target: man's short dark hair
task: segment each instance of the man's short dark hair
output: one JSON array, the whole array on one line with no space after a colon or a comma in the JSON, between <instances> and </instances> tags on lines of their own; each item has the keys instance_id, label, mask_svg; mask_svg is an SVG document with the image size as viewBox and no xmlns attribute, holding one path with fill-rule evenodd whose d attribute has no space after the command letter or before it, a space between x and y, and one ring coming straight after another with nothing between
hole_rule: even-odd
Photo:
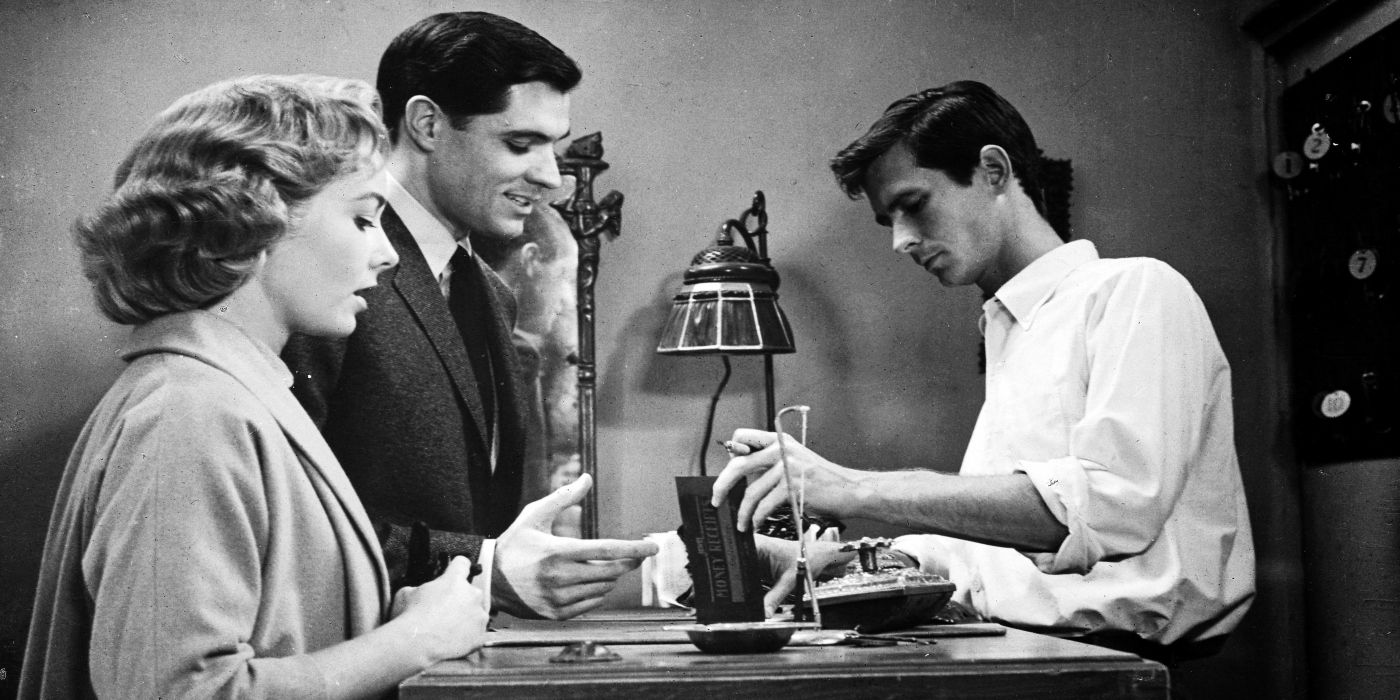
<instances>
[{"instance_id":1,"label":"man's short dark hair","mask_svg":"<svg viewBox=\"0 0 1400 700\"><path fill-rule=\"evenodd\" d=\"M420 94L433 100L453 119L453 127L460 129L471 116L503 112L508 106L507 92L513 85L541 81L566 94L581 82L581 72L576 63L558 47L534 31L513 20L486 12L456 12L431 15L403 31L392 41L381 58L376 81L383 105L384 121L392 139L397 140L398 128L408 100Z\"/></svg>"},{"instance_id":2,"label":"man's short dark hair","mask_svg":"<svg viewBox=\"0 0 1400 700\"><path fill-rule=\"evenodd\" d=\"M865 134L838 153L829 164L840 186L852 199L862 196L868 170L875 161L898 144L907 143L920 167L940 170L957 184L968 185L979 161L982 146L998 145L1007 152L1017 179L1038 210L1045 214L1040 182L1039 151L1030 128L1015 108L987 85L974 81L960 81L909 95L891 104Z\"/></svg>"}]
</instances>

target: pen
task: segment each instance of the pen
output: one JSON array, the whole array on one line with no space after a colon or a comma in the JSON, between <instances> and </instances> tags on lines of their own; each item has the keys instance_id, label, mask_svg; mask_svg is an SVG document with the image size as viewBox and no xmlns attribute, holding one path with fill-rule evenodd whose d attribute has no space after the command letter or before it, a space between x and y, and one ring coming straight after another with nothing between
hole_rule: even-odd
<instances>
[{"instance_id":1,"label":"pen","mask_svg":"<svg viewBox=\"0 0 1400 700\"><path fill-rule=\"evenodd\" d=\"M744 456L752 453L753 449L751 446L730 440L716 440L716 443L723 447L730 457Z\"/></svg>"},{"instance_id":2,"label":"pen","mask_svg":"<svg viewBox=\"0 0 1400 700\"><path fill-rule=\"evenodd\" d=\"M882 642L892 644L901 642L919 645L935 645L936 641L925 638L905 635L885 634L869 634L857 632L853 632L847 638L855 641L868 640L878 643Z\"/></svg>"}]
</instances>

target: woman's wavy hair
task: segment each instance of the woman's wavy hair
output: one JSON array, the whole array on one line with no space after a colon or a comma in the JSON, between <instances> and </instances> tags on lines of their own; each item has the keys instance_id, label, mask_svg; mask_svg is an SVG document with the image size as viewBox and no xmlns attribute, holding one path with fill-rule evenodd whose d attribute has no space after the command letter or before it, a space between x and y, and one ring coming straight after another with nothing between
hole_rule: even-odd
<instances>
[{"instance_id":1,"label":"woman's wavy hair","mask_svg":"<svg viewBox=\"0 0 1400 700\"><path fill-rule=\"evenodd\" d=\"M252 272L260 255L281 238L298 207L335 179L371 163L386 152L388 143L375 90L364 81L308 75L254 76L220 82L180 98L157 117L116 170L114 191L95 212L78 220L74 232L85 276L91 281L98 306L106 316L121 324L139 324L169 313L209 307L240 287Z\"/></svg>"}]
</instances>

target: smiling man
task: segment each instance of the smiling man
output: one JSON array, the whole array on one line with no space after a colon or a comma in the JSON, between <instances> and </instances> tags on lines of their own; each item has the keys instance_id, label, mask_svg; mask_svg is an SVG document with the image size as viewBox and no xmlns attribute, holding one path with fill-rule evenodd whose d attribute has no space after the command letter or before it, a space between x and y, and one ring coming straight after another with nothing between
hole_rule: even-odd
<instances>
[{"instance_id":1,"label":"smiling man","mask_svg":"<svg viewBox=\"0 0 1400 700\"><path fill-rule=\"evenodd\" d=\"M396 36L381 59L377 84L393 146L388 161L387 205L381 223L401 262L365 295L369 307L348 341L332 343L310 338L295 338L283 354L295 376L294 392L321 426L378 529L391 575L400 586L425 582L450 556L465 555L484 569L474 582L489 590L493 607L523 617L568 618L597 606L619 578L655 550L651 543L613 540L580 540L552 536L550 528L557 514L578 503L592 484L587 477L521 509L522 465L526 434L519 362L511 341L516 309L510 290L474 253L471 240L506 240L521 236L525 221L547 192L562 185L553 147L570 132L569 93L582 79L575 62L542 36L512 20L484 12L457 12L430 16Z\"/></svg>"},{"instance_id":2,"label":"smiling man","mask_svg":"<svg viewBox=\"0 0 1400 700\"><path fill-rule=\"evenodd\" d=\"M948 286L975 285L988 297L981 322L987 357L986 398L960 466L910 463L901 470L875 471L836 465L789 439L789 464L805 474L807 507L838 518L868 518L929 534L899 537L894 548L910 563L953 580L959 600L985 616L1012 626L1063 633L1170 662L1214 649L1247 611L1254 592L1254 546L1234 447L1230 371L1202 303L1185 279L1166 264L1147 258L1101 259L1090 241L1062 242L1043 215L1036 143L1020 113L986 85L967 80L913 94L892 104L866 134L834 157L831 168L848 196L866 196L878 223L892 230L893 246ZM742 478L751 477L739 514L756 525L786 497L772 433L740 429L733 438L755 452L732 459L714 485L716 503Z\"/></svg>"}]
</instances>

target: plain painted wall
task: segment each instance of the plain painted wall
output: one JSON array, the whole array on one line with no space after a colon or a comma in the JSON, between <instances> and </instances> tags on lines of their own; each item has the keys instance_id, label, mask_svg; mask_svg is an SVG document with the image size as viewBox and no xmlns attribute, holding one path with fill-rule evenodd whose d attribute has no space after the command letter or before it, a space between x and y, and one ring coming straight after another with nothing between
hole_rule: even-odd
<instances>
[{"instance_id":1,"label":"plain painted wall","mask_svg":"<svg viewBox=\"0 0 1400 700\"><path fill-rule=\"evenodd\" d=\"M1073 159L1073 230L1109 256L1158 256L1184 273L1204 298L1234 369L1238 445L1255 524L1262 588L1254 610L1225 652L1193 675L1192 685L1273 697L1291 697L1300 683L1296 479L1280 448L1270 240L1265 213L1259 101L1249 42L1238 30L1238 4L1178 0L1043 2L990 1L652 2L646 0L431 2L129 0L121 2L10 1L0 13L0 288L0 640L24 628L51 500L66 453L88 411L120 368L114 354L127 332L98 316L79 272L68 226L107 192L113 168L148 119L178 96L218 79L248 73L320 72L372 79L379 54L394 34L432 11L481 8L511 16L539 30L580 61L586 79L574 96L574 135L602 130L610 169L596 181L600 194L616 188L626 195L622 237L604 244L598 298L600 529L604 536L631 537L675 526L674 476L695 470L707 399L721 373L716 358L662 358L652 352L667 304L692 253L707 245L720 222L741 212L756 189L767 195L772 258L783 277L782 302L794 324L800 351L777 359L779 402L812 405L811 444L837 462L872 468L956 468L983 394L977 363L979 296L973 288L948 289L892 250L864 204L847 200L834 186L825 163L898 96L965 77L989 82L1022 110L1049 156ZM718 411L717 434L763 422L759 362L741 359ZM614 599L621 605L638 599L634 575Z\"/></svg>"}]
</instances>

